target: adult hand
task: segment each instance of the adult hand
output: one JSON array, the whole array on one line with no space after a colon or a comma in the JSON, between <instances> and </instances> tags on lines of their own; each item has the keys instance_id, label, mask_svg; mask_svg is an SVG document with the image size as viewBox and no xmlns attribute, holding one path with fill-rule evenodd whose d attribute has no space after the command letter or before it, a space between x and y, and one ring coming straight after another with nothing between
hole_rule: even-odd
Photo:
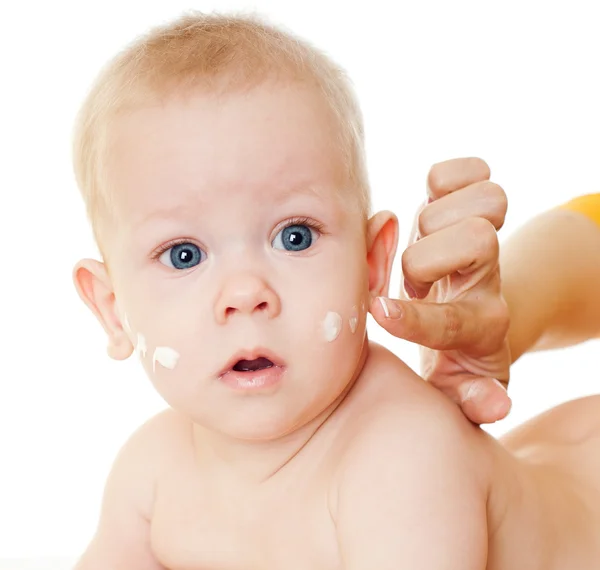
<instances>
[{"instance_id":1,"label":"adult hand","mask_svg":"<svg viewBox=\"0 0 600 570\"><path fill-rule=\"evenodd\" d=\"M509 378L510 356L508 341L509 311L501 293L497 231L503 225L507 207L507 198L502 188L490 181L490 169L483 160L476 158L462 158L435 164L428 174L428 198L417 214L410 242L402 257L402 266L404 290L398 299L375 299L369 308L377 322L393 335L421 345L421 372L423 377L456 401L470 420L476 423L491 423L505 417L510 410L511 402L506 391Z\"/></svg>"}]
</instances>

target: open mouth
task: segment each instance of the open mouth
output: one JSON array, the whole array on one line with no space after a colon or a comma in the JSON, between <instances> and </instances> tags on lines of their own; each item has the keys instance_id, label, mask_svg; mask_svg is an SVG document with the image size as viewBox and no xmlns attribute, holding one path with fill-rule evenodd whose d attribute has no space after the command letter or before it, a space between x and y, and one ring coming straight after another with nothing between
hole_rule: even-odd
<instances>
[{"instance_id":1,"label":"open mouth","mask_svg":"<svg viewBox=\"0 0 600 570\"><path fill-rule=\"evenodd\" d=\"M263 357L259 357L251 360L247 360L243 359L238 361L232 368L232 370L240 372L253 372L273 367L274 363L267 358Z\"/></svg>"},{"instance_id":2,"label":"open mouth","mask_svg":"<svg viewBox=\"0 0 600 570\"><path fill-rule=\"evenodd\" d=\"M219 380L236 391L240 391L244 393L252 392L264 394L270 390L277 390L283 381L286 370L286 363L273 352L265 348L255 347L257 348L239 351L229 361L218 376Z\"/></svg>"},{"instance_id":3,"label":"open mouth","mask_svg":"<svg viewBox=\"0 0 600 570\"><path fill-rule=\"evenodd\" d=\"M285 363L274 353L268 349L258 348L243 350L234 355L218 374L221 379L231 373L238 373L248 374L249 377L257 373L271 369L281 369L285 368Z\"/></svg>"}]
</instances>

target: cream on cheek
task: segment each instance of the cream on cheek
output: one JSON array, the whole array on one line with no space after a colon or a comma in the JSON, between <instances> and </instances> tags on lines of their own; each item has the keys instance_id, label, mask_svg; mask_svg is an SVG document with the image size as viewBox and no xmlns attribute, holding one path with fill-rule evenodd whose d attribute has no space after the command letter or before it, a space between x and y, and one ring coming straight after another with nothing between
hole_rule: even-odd
<instances>
[{"instance_id":1,"label":"cream on cheek","mask_svg":"<svg viewBox=\"0 0 600 570\"><path fill-rule=\"evenodd\" d=\"M169 369L174 369L179 359L179 353L173 349L169 347L165 346L158 346L155 350L153 356L153 371L156 371L156 365L157 361L162 367Z\"/></svg>"},{"instance_id":2,"label":"cream on cheek","mask_svg":"<svg viewBox=\"0 0 600 570\"><path fill-rule=\"evenodd\" d=\"M145 357L146 356L147 348L146 340L144 336L140 333L138 331L137 335L136 350L141 357Z\"/></svg>"},{"instance_id":3,"label":"cream on cheek","mask_svg":"<svg viewBox=\"0 0 600 570\"><path fill-rule=\"evenodd\" d=\"M125 331L129 334L131 333L131 327L128 318L126 314L124 314L123 321Z\"/></svg>"},{"instance_id":4,"label":"cream on cheek","mask_svg":"<svg viewBox=\"0 0 600 570\"><path fill-rule=\"evenodd\" d=\"M357 329L358 321L358 311L356 306L353 306L351 310L350 316L349 319L349 326L352 333L355 333Z\"/></svg>"},{"instance_id":5,"label":"cream on cheek","mask_svg":"<svg viewBox=\"0 0 600 570\"><path fill-rule=\"evenodd\" d=\"M179 359L180 355L175 349L165 346L157 346L153 352L152 361L153 372L155 372L157 363L161 365L164 368L171 370L175 368ZM138 332L135 349L141 358L145 358L147 353L147 343L143 334ZM132 330L127 316L125 313L123 318L125 330L130 334L132 334Z\"/></svg>"},{"instance_id":6,"label":"cream on cheek","mask_svg":"<svg viewBox=\"0 0 600 570\"><path fill-rule=\"evenodd\" d=\"M326 316L323 322L322 328L323 328L324 337L327 342L331 342L335 340L339 335L341 331L342 325L342 320L341 316L337 312L329 311Z\"/></svg>"},{"instance_id":7,"label":"cream on cheek","mask_svg":"<svg viewBox=\"0 0 600 570\"><path fill-rule=\"evenodd\" d=\"M333 311L329 311L326 315L322 323L322 330L324 338L326 342L332 342L338 338L342 329L343 323L343 319L341 315ZM360 304L360 313L357 305L352 306L348 318L348 326L353 334L357 331L359 322L365 315L366 306L364 300Z\"/></svg>"}]
</instances>

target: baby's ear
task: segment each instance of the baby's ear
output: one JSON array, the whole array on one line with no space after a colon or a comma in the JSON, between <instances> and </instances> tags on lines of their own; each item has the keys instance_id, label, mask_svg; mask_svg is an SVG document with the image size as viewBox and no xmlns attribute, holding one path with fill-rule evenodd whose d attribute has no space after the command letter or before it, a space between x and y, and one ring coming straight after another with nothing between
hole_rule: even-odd
<instances>
[{"instance_id":1,"label":"baby's ear","mask_svg":"<svg viewBox=\"0 0 600 570\"><path fill-rule=\"evenodd\" d=\"M369 291L373 297L388 295L390 276L398 242L398 218L391 212L382 210L369 219L367 227L367 258L369 269Z\"/></svg>"},{"instance_id":2,"label":"baby's ear","mask_svg":"<svg viewBox=\"0 0 600 570\"><path fill-rule=\"evenodd\" d=\"M73 271L73 280L79 296L92 312L101 324L108 336L108 353L110 357L119 360L123 360L129 357L133 350L133 345L123 327L122 318L117 309L113 287L104 263L91 259L84 259L77 263Z\"/></svg>"}]
</instances>

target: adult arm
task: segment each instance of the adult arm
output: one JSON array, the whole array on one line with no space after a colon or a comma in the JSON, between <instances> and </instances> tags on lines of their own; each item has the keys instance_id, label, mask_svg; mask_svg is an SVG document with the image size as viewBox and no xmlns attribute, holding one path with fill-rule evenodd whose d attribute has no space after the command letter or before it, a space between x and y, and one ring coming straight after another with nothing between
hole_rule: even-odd
<instances>
[{"instance_id":1,"label":"adult arm","mask_svg":"<svg viewBox=\"0 0 600 570\"><path fill-rule=\"evenodd\" d=\"M501 252L502 291L508 305L510 314L509 345L513 362L529 350L540 350L569 346L600 336L600 193L581 197L560 207L543 213L533 219L513 234L503 245Z\"/></svg>"}]
</instances>

